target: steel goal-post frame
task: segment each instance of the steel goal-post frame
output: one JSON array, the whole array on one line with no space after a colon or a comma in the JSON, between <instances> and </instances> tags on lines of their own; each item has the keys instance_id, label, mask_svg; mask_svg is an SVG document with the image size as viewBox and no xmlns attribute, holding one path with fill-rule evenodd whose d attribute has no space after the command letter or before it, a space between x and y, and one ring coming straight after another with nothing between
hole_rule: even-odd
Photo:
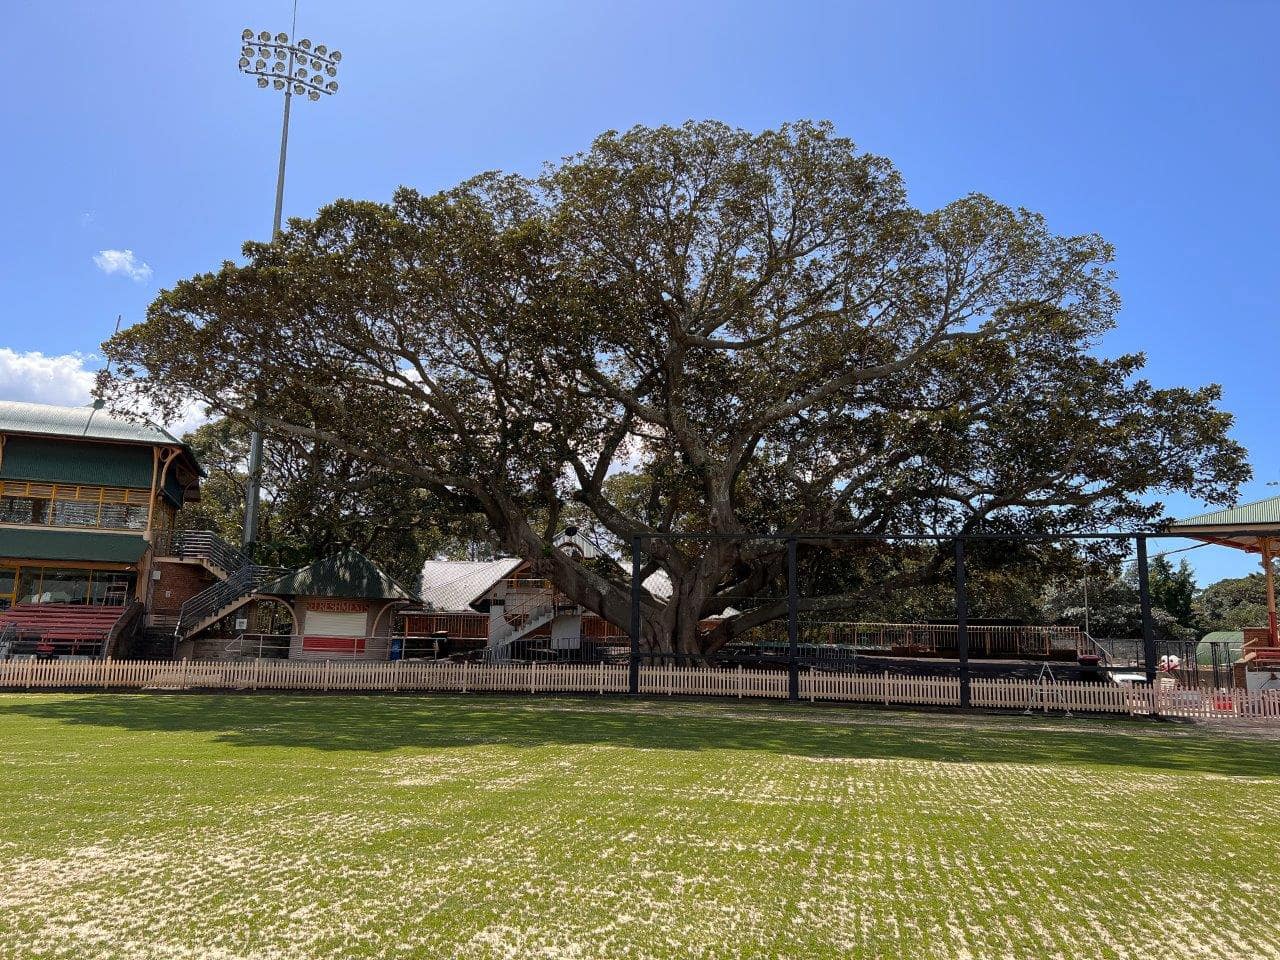
<instances>
[{"instance_id":1,"label":"steel goal-post frame","mask_svg":"<svg viewBox=\"0 0 1280 960\"><path fill-rule=\"evenodd\" d=\"M709 542L735 540L759 540L781 542L786 544L788 699L799 700L798 605L796 562L798 544L805 541L889 542L902 541L953 542L955 570L955 602L961 707L971 706L971 684L968 637L969 603L965 563L967 542L991 540L1033 542L1106 540L1135 542L1144 666L1147 683L1153 683L1157 675L1157 650L1152 615L1147 541L1154 539L1188 539L1184 533L1154 531L1061 534L974 533L954 534L838 534L808 533L742 534L647 532L631 536L631 583L629 693L638 695L641 659L642 564L645 540ZM1256 536L1280 537L1280 531L1215 532L1215 537Z\"/></svg>"}]
</instances>

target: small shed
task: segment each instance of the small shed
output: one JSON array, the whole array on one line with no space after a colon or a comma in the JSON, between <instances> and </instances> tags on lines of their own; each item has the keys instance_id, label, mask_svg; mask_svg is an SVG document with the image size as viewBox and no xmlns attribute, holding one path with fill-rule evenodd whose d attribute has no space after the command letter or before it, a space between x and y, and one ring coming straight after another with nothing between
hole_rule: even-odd
<instances>
[{"instance_id":1,"label":"small shed","mask_svg":"<svg viewBox=\"0 0 1280 960\"><path fill-rule=\"evenodd\" d=\"M255 594L280 600L290 607L295 623L290 658L315 659L348 658L381 660L390 657L391 614L396 607L421 603L421 599L398 583L358 550L350 548L261 586Z\"/></svg>"}]
</instances>

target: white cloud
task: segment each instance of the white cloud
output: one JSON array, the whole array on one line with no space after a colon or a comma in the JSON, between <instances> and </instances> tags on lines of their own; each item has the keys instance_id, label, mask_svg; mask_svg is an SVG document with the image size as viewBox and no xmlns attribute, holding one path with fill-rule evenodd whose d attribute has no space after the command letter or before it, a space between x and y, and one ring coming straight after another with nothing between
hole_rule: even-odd
<instances>
[{"instance_id":1,"label":"white cloud","mask_svg":"<svg viewBox=\"0 0 1280 960\"><path fill-rule=\"evenodd\" d=\"M195 403L189 403L183 407L178 420L165 425L165 429L175 436L180 438L185 434L209 422L210 418L205 414L203 406Z\"/></svg>"},{"instance_id":2,"label":"white cloud","mask_svg":"<svg viewBox=\"0 0 1280 960\"><path fill-rule=\"evenodd\" d=\"M0 348L0 398L59 405L83 405L89 402L95 374L84 366L92 357L77 353L49 356L37 351L19 353L7 348Z\"/></svg>"},{"instance_id":3,"label":"white cloud","mask_svg":"<svg viewBox=\"0 0 1280 960\"><path fill-rule=\"evenodd\" d=\"M108 250L100 250L93 258L94 263L103 272L107 274L122 274L137 282L142 282L150 278L153 272L151 267L146 263L136 258L132 250Z\"/></svg>"},{"instance_id":4,"label":"white cloud","mask_svg":"<svg viewBox=\"0 0 1280 960\"><path fill-rule=\"evenodd\" d=\"M90 404L96 369L86 365L95 364L101 359L93 355L77 353L49 356L38 351L18 352L0 346L0 399L68 406L80 406ZM178 419L165 427L176 437L209 421L200 404L192 403L184 407Z\"/></svg>"}]
</instances>

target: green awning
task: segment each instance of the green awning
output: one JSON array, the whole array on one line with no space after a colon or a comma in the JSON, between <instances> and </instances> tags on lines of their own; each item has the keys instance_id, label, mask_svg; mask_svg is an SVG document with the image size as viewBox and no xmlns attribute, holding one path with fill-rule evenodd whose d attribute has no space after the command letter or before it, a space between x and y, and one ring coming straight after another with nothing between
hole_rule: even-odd
<instances>
[{"instance_id":1,"label":"green awning","mask_svg":"<svg viewBox=\"0 0 1280 960\"><path fill-rule=\"evenodd\" d=\"M0 556L6 559L136 563L149 546L142 536L131 534L118 534L86 531L14 529L0 528Z\"/></svg>"},{"instance_id":2,"label":"green awning","mask_svg":"<svg viewBox=\"0 0 1280 960\"><path fill-rule=\"evenodd\" d=\"M1210 512L1186 519L1177 520L1170 524L1170 529L1175 531L1185 528L1220 527L1242 529L1258 525L1280 528L1280 495L1233 507Z\"/></svg>"}]
</instances>

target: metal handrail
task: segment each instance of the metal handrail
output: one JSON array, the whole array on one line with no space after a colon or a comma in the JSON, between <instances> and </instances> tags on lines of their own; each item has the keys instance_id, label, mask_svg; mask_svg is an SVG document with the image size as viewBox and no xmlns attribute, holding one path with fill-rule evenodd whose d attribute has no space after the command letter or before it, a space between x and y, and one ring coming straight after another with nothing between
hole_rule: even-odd
<instances>
[{"instance_id":1,"label":"metal handrail","mask_svg":"<svg viewBox=\"0 0 1280 960\"><path fill-rule=\"evenodd\" d=\"M1136 667L1142 665L1145 659L1143 652L1143 640L1136 638L1096 638L1089 634L1085 634L1095 650L1102 656L1107 667ZM1130 652L1130 656L1119 656L1117 650L1122 647L1127 647Z\"/></svg>"},{"instance_id":2,"label":"metal handrail","mask_svg":"<svg viewBox=\"0 0 1280 960\"><path fill-rule=\"evenodd\" d=\"M504 659L512 644L518 642L526 632L555 617L559 608L556 602L556 591L547 580L548 587L525 598L512 609L504 611L498 630L491 636L482 656L486 662L495 662Z\"/></svg>"},{"instance_id":3,"label":"metal handrail","mask_svg":"<svg viewBox=\"0 0 1280 960\"><path fill-rule=\"evenodd\" d=\"M1092 648L1101 658L1103 664L1109 666L1113 665L1113 651L1104 646L1100 641L1087 631L1082 631L1083 635Z\"/></svg>"},{"instance_id":4,"label":"metal handrail","mask_svg":"<svg viewBox=\"0 0 1280 960\"><path fill-rule=\"evenodd\" d=\"M211 616L253 593L258 587L288 572L283 568L263 566L249 563L243 566L225 580L215 584L187 600L180 609L175 635L181 637L196 624L207 620Z\"/></svg>"},{"instance_id":5,"label":"metal handrail","mask_svg":"<svg viewBox=\"0 0 1280 960\"><path fill-rule=\"evenodd\" d=\"M153 549L157 556L168 556L183 559L201 559L209 562L229 574L233 574L252 562L246 555L211 531L203 530L169 531L153 541Z\"/></svg>"},{"instance_id":6,"label":"metal handrail","mask_svg":"<svg viewBox=\"0 0 1280 960\"><path fill-rule=\"evenodd\" d=\"M932 650L942 646L953 647L958 643L958 624L907 622L903 623L805 620L799 624L802 643L848 645L868 649L887 649L897 646L917 646ZM1078 654L1086 650L1083 631L1073 626L1021 624L970 625L966 629L971 652L1048 654L1070 650ZM785 622L778 620L757 627L745 634L743 639L756 642L784 641ZM1033 646L1039 650L1026 649Z\"/></svg>"}]
</instances>

